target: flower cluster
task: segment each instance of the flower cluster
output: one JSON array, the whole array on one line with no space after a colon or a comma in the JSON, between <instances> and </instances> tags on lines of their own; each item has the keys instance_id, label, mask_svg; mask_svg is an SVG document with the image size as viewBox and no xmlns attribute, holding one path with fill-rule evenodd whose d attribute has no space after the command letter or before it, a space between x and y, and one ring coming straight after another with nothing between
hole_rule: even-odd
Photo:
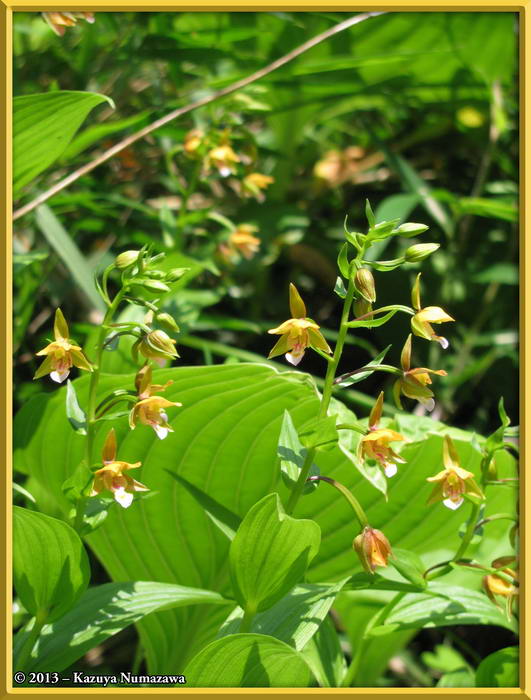
<instances>
[{"instance_id":1,"label":"flower cluster","mask_svg":"<svg viewBox=\"0 0 531 700\"><path fill-rule=\"evenodd\" d=\"M61 383L67 378L73 365L92 373L89 389L89 407L87 416L78 404L74 384L68 390L75 395L76 420L79 424L80 414L85 418L84 430L89 433L87 468L93 468L91 450L95 427L100 420L107 420L113 416L104 414L123 400L133 404L128 413L131 431L141 424L151 427L159 439L165 439L172 430L166 410L183 404L159 396L172 384L171 380L162 385L153 383L153 371L149 361L162 365L178 356L175 340L162 329L152 327L154 323L175 331L180 330L172 316L158 308L157 299L149 301L146 296L170 290L168 285L180 278L187 269L175 269L165 272L158 268L163 255L150 256L147 246L138 251L129 250L119 254L103 274L101 284L97 282L97 287L108 309L100 331L100 338L95 351L97 356L94 363L89 362L78 345L70 339L68 325L60 308L56 310L54 326L54 340L36 355L47 357L34 374L36 379L48 374L53 381ZM117 503L126 508L132 503L135 492L148 490L147 486L133 479L127 472L141 466L140 462L130 463L116 459L117 448L115 430L111 429L107 436L103 450L102 465L94 471L90 495L94 496L109 490ZM116 388L97 405L96 396L104 349L114 349L122 335L129 335L135 338L131 353L135 363L141 358L144 363L135 376L135 392ZM121 301L149 309L141 321L110 322ZM108 287L108 278L113 269L121 273L121 289L112 300ZM67 400L67 412L71 409Z\"/></svg>"}]
</instances>

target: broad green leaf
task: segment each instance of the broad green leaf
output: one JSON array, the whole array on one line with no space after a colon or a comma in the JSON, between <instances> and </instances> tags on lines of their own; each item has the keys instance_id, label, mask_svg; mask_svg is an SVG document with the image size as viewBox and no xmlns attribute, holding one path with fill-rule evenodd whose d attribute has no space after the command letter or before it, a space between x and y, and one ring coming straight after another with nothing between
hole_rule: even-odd
<instances>
[{"instance_id":1,"label":"broad green leaf","mask_svg":"<svg viewBox=\"0 0 531 700\"><path fill-rule=\"evenodd\" d=\"M236 634L214 641L199 652L186 667L184 671L188 687L196 688L207 687L305 687L310 683L311 673L302 656L291 647L275 638L259 634Z\"/></svg>"},{"instance_id":2,"label":"broad green leaf","mask_svg":"<svg viewBox=\"0 0 531 700\"><path fill-rule=\"evenodd\" d=\"M271 636L293 646L298 652L303 649L318 630L333 604L337 595L348 579L344 579L334 584L299 584L290 592L269 609L257 614L252 621L250 631ZM243 609L239 606L231 614L220 629L218 636L238 633L243 617Z\"/></svg>"},{"instance_id":3,"label":"broad green leaf","mask_svg":"<svg viewBox=\"0 0 531 700\"><path fill-rule=\"evenodd\" d=\"M45 625L28 663L32 671L40 671L53 668L59 672L74 663L88 651L123 629L157 610L165 610L184 606L203 605L227 606L234 603L212 591L190 588L172 584L152 582L107 583L88 589L69 612L52 624ZM21 634L15 641L15 654L25 637Z\"/></svg>"},{"instance_id":4,"label":"broad green leaf","mask_svg":"<svg viewBox=\"0 0 531 700\"><path fill-rule=\"evenodd\" d=\"M32 615L51 622L60 617L73 605L87 587L90 574L88 558L81 540L75 531L66 523L34 511L14 506L13 511L13 571L15 588L24 606Z\"/></svg>"},{"instance_id":5,"label":"broad green leaf","mask_svg":"<svg viewBox=\"0 0 531 700\"><path fill-rule=\"evenodd\" d=\"M520 656L518 647L514 646L501 649L491 654L482 660L476 671L475 683L476 687L519 687L519 660Z\"/></svg>"},{"instance_id":6,"label":"broad green leaf","mask_svg":"<svg viewBox=\"0 0 531 700\"><path fill-rule=\"evenodd\" d=\"M374 626L368 634L373 637L384 635L393 632L414 628L422 628L439 626L485 624L497 625L515 631L516 627L514 621L508 620L504 613L489 600L485 594L468 588L464 588L446 583L431 582L427 593L408 593L391 611L384 624Z\"/></svg>"},{"instance_id":7,"label":"broad green leaf","mask_svg":"<svg viewBox=\"0 0 531 700\"><path fill-rule=\"evenodd\" d=\"M203 509L205 513L220 530L232 541L241 522L240 518L215 500L203 491L199 489L182 477L170 471L168 473L191 494Z\"/></svg>"},{"instance_id":8,"label":"broad green leaf","mask_svg":"<svg viewBox=\"0 0 531 700\"><path fill-rule=\"evenodd\" d=\"M316 633L309 641L301 652L303 657L310 668L319 685L323 687L340 687L347 668L345 656L341 647L339 637L329 616L327 617L320 626Z\"/></svg>"},{"instance_id":9,"label":"broad green leaf","mask_svg":"<svg viewBox=\"0 0 531 700\"><path fill-rule=\"evenodd\" d=\"M94 93L77 91L56 91L47 93L21 96L13 98L13 186L15 195L27 184L48 167L61 155L91 110L97 105L106 102L114 108L112 100L106 96Z\"/></svg>"},{"instance_id":10,"label":"broad green leaf","mask_svg":"<svg viewBox=\"0 0 531 700\"><path fill-rule=\"evenodd\" d=\"M82 435L87 435L87 429L86 415L82 408L79 405L75 389L70 380L67 380L66 405L66 415L71 425L76 432Z\"/></svg>"},{"instance_id":11,"label":"broad green leaf","mask_svg":"<svg viewBox=\"0 0 531 700\"><path fill-rule=\"evenodd\" d=\"M235 597L243 608L254 613L265 610L281 599L297 583L301 581L309 564L318 551L321 537L319 526L311 520L298 520L287 515L282 508L278 494L274 493L265 497L251 508L243 520L230 547L230 560L231 578Z\"/></svg>"},{"instance_id":12,"label":"broad green leaf","mask_svg":"<svg viewBox=\"0 0 531 700\"><path fill-rule=\"evenodd\" d=\"M403 549L393 548L393 556L389 560L389 564L393 566L405 579L422 588L426 588L426 580L423 575L426 569L420 557L414 552Z\"/></svg>"},{"instance_id":13,"label":"broad green leaf","mask_svg":"<svg viewBox=\"0 0 531 700\"><path fill-rule=\"evenodd\" d=\"M36 208L36 224L50 245L61 259L67 268L80 289L93 307L101 311L105 310L105 304L96 290L93 280L93 271L75 243L53 212L45 203Z\"/></svg>"},{"instance_id":14,"label":"broad green leaf","mask_svg":"<svg viewBox=\"0 0 531 700\"><path fill-rule=\"evenodd\" d=\"M161 442L150 427L141 425L131 432L125 417L116 422L120 459L143 462L135 477L158 494L127 509L112 508L104 524L86 540L114 580L158 580L231 594L228 566L229 540L210 520L198 503L166 470L180 475L241 518L260 499L277 488L285 504L289 491L278 480L277 442L285 409L289 410L296 430L317 415L319 402L314 389L300 372L279 372L265 365L243 363L205 367L180 367L154 371L153 382L175 381L163 394L170 400L183 402L182 408L167 410L174 432ZM421 556L427 567L452 557L460 543L459 528L468 517L469 503L452 513L441 504L425 505L432 487L425 480L442 469L442 434L449 433L454 439L463 468L478 474L481 456L471 445L472 433L456 430L432 419L396 414L400 424L389 425L413 441L401 447L401 454L407 461L389 482L389 503L359 473L347 455L337 447L318 455L320 472L350 487L364 508L371 524L384 532L393 547L408 549ZM71 508L60 487L84 456L84 440L71 429L64 414L65 386L51 393L38 395L27 401L15 419L14 468L32 476L28 486L45 512L68 514ZM151 674L182 671L188 659L214 637L226 614L217 607L206 606L155 613L138 624ZM307 573L308 582L333 581L362 571L351 544L359 529L349 505L331 488L323 484L310 498L300 498L294 517L315 519L322 531L322 544ZM470 550L476 560L487 565L495 558L506 555L511 521L497 520L486 526L480 544ZM515 485L489 488L485 515L515 511ZM134 374L106 375L105 366L98 393L98 402L115 389L134 389ZM366 667L371 686L378 680L371 675L387 663L383 653L386 637L369 647ZM364 596L377 597L376 609L393 595L393 591L357 591L348 593L348 608L358 609ZM500 453L497 461L500 478L515 477L514 459L507 453ZM449 574L447 578L460 585L480 588L480 577L462 571ZM86 401L89 378L86 374L73 382L81 405ZM99 454L108 425L97 424L95 455ZM358 640L364 629L349 622L349 637ZM338 422L358 422L349 410ZM341 403L332 402L331 414L339 414ZM406 632L391 639L405 639L412 633ZM355 452L357 444L355 435L349 448Z\"/></svg>"}]
</instances>

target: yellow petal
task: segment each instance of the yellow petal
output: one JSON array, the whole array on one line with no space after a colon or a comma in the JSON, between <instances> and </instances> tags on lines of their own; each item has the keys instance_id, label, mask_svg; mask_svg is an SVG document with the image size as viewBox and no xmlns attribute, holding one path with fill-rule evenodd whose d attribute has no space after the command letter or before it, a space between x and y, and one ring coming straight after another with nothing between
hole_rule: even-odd
<instances>
[{"instance_id":1,"label":"yellow petal","mask_svg":"<svg viewBox=\"0 0 531 700\"><path fill-rule=\"evenodd\" d=\"M419 320L423 322L436 323L451 322L455 320L445 312L441 307L430 306L420 310L416 315Z\"/></svg>"},{"instance_id":2,"label":"yellow petal","mask_svg":"<svg viewBox=\"0 0 531 700\"><path fill-rule=\"evenodd\" d=\"M290 283L289 289L290 305L290 310L293 318L305 318L307 315L306 307L297 289L293 283Z\"/></svg>"},{"instance_id":3,"label":"yellow petal","mask_svg":"<svg viewBox=\"0 0 531 700\"><path fill-rule=\"evenodd\" d=\"M56 340L61 338L68 339L69 335L69 331L67 323L62 312L60 308L58 308L55 313L54 330L54 336Z\"/></svg>"},{"instance_id":4,"label":"yellow petal","mask_svg":"<svg viewBox=\"0 0 531 700\"><path fill-rule=\"evenodd\" d=\"M293 344L292 343L288 335L284 333L280 338L274 346L268 356L268 360L279 355L284 354L290 350L291 350Z\"/></svg>"},{"instance_id":5,"label":"yellow petal","mask_svg":"<svg viewBox=\"0 0 531 700\"><path fill-rule=\"evenodd\" d=\"M116 456L117 446L116 435L113 427L109 432L107 436L103 447L102 454L103 463L106 464L114 462Z\"/></svg>"},{"instance_id":6,"label":"yellow petal","mask_svg":"<svg viewBox=\"0 0 531 700\"><path fill-rule=\"evenodd\" d=\"M332 354L332 351L321 332L309 326L308 331L310 342L310 346L318 349L326 353Z\"/></svg>"},{"instance_id":7,"label":"yellow petal","mask_svg":"<svg viewBox=\"0 0 531 700\"><path fill-rule=\"evenodd\" d=\"M421 309L420 296L420 281L421 273L418 273L412 291L411 299L413 308L418 311Z\"/></svg>"},{"instance_id":8,"label":"yellow petal","mask_svg":"<svg viewBox=\"0 0 531 700\"><path fill-rule=\"evenodd\" d=\"M404 371L408 371L410 369L411 351L411 339L412 337L410 333L403 347L401 354L401 366Z\"/></svg>"},{"instance_id":9,"label":"yellow petal","mask_svg":"<svg viewBox=\"0 0 531 700\"><path fill-rule=\"evenodd\" d=\"M50 373L53 369L53 357L49 354L41 364L34 375L33 379L37 379Z\"/></svg>"},{"instance_id":10,"label":"yellow petal","mask_svg":"<svg viewBox=\"0 0 531 700\"><path fill-rule=\"evenodd\" d=\"M370 413L369 420L369 428L372 429L378 424L381 418L383 404L384 392L382 391L379 395Z\"/></svg>"},{"instance_id":11,"label":"yellow petal","mask_svg":"<svg viewBox=\"0 0 531 700\"><path fill-rule=\"evenodd\" d=\"M71 355L73 364L77 367L84 370L92 372L93 368L80 350L76 349L73 349L70 351Z\"/></svg>"}]
</instances>

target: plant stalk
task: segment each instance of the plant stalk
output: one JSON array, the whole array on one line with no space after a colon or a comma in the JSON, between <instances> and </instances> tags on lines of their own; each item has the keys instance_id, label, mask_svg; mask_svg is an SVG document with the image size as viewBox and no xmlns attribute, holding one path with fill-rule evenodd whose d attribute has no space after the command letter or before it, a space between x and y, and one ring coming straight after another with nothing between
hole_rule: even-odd
<instances>
[{"instance_id":1,"label":"plant stalk","mask_svg":"<svg viewBox=\"0 0 531 700\"><path fill-rule=\"evenodd\" d=\"M98 338L96 359L90 379L87 414L87 433L85 447L85 458L87 466L90 469L92 462L95 422L96 424L97 391L101 370L104 340L108 329L106 328L112 320L115 313L127 290L125 286L117 293L107 311L103 320ZM74 521L74 529L79 533L82 527L86 500L86 496L81 496L78 500L76 508L76 513Z\"/></svg>"}]
</instances>

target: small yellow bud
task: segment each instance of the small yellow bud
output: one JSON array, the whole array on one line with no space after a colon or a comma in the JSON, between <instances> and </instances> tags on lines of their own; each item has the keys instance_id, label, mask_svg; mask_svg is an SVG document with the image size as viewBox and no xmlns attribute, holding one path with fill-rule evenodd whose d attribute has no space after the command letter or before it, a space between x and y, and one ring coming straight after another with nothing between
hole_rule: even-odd
<instances>
[{"instance_id":1,"label":"small yellow bud","mask_svg":"<svg viewBox=\"0 0 531 700\"><path fill-rule=\"evenodd\" d=\"M139 284L144 288L150 291L157 292L169 292L170 288L164 283L158 280L152 279L135 280L134 283Z\"/></svg>"},{"instance_id":2,"label":"small yellow bud","mask_svg":"<svg viewBox=\"0 0 531 700\"><path fill-rule=\"evenodd\" d=\"M186 272L190 270L190 268L173 268L170 272L166 274L165 279L166 282L171 283L181 278Z\"/></svg>"},{"instance_id":3,"label":"small yellow bud","mask_svg":"<svg viewBox=\"0 0 531 700\"><path fill-rule=\"evenodd\" d=\"M354 312L356 318L366 315L372 311L372 304L364 299L359 300L355 301L353 306Z\"/></svg>"},{"instance_id":4,"label":"small yellow bud","mask_svg":"<svg viewBox=\"0 0 531 700\"><path fill-rule=\"evenodd\" d=\"M139 254L139 251L130 250L122 253L117 256L115 260L115 264L117 268L122 270L127 268L131 266L137 262Z\"/></svg>"},{"instance_id":5,"label":"small yellow bud","mask_svg":"<svg viewBox=\"0 0 531 700\"><path fill-rule=\"evenodd\" d=\"M376 302L376 295L374 278L371 271L366 268L357 269L354 282L357 290L365 300L371 303Z\"/></svg>"},{"instance_id":6,"label":"small yellow bud","mask_svg":"<svg viewBox=\"0 0 531 700\"><path fill-rule=\"evenodd\" d=\"M436 243L425 243L423 244L417 244L410 247L406 250L404 255L406 262L412 263L419 262L425 259L430 255L436 251L441 246Z\"/></svg>"},{"instance_id":7,"label":"small yellow bud","mask_svg":"<svg viewBox=\"0 0 531 700\"><path fill-rule=\"evenodd\" d=\"M172 316L167 313L163 312L156 315L156 321L161 325L171 331L179 332L179 327Z\"/></svg>"}]
</instances>

